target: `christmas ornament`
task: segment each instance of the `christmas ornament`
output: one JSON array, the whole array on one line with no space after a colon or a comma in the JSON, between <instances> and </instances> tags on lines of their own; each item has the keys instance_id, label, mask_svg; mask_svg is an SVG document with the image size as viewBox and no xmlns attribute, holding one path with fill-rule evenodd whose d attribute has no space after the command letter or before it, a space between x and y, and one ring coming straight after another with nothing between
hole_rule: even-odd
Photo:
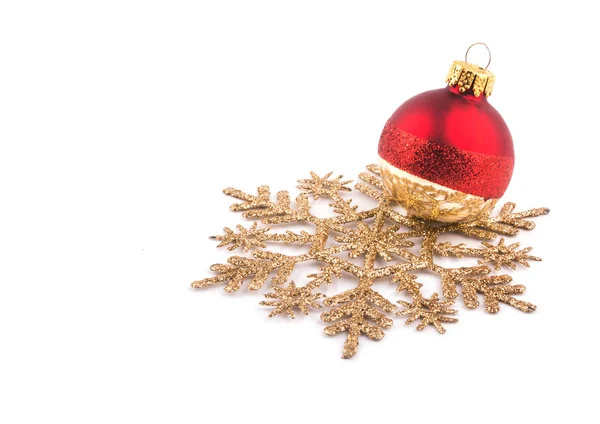
<instances>
[{"instance_id":1,"label":"christmas ornament","mask_svg":"<svg viewBox=\"0 0 600 424\"><path fill-rule=\"evenodd\" d=\"M418 331L432 325L440 334L446 331L442 324L457 323L457 310L450 308L459 296L458 285L466 308L477 308L482 298L486 311L497 313L502 303L526 312L533 312L534 304L512 297L525 291L524 285L512 284L512 277L504 274L494 275L491 266L497 271L503 266L514 268L519 264L529 268L529 261L540 261L538 257L529 255L530 248L519 250L518 243L507 245L502 237L497 243L488 242L499 235L516 236L520 229L534 229L534 223L526 219L549 213L545 207L516 213L514 203L505 203L497 216L491 216L491 208L487 207L476 219L466 223L436 224L399 212L394 199L386 187L378 166L370 165L354 188L376 201L374 205L361 210L342 194L352 191L341 177L331 178L331 173L321 177L311 172L312 178L299 180L302 193L296 199L294 205L287 191L279 191L273 200L268 186L260 186L255 195L231 188L224 189L225 194L241 200L230 208L255 222L250 227L238 226L236 231L225 227L223 235L212 237L220 242L219 246L251 252L250 256L231 256L226 263L211 266L216 276L193 282L191 287L200 288L225 283L226 292L237 292L247 280L249 290L260 290L266 283L268 290L261 305L273 308L268 316L285 314L294 319L294 309L305 313L326 307L320 318L328 324L324 330L327 335L347 333L342 356L349 359L357 352L360 334L377 341L384 337L384 329L393 325L394 316L408 316L407 325L419 320ZM421 270L440 276L441 290L427 298L422 293L417 274ZM397 300L401 308L375 290L374 285L387 280L397 285L397 291L406 294L410 300ZM355 287L319 301L326 296L317 290L335 279L349 279L355 281ZM311 212L311 199L330 198L334 217L318 217ZM478 262L458 267L443 267L435 259L440 255L461 258L470 256L479 258ZM479 248L442 241L443 236L450 233L486 240ZM308 261L319 263L321 267L298 282L290 279L296 265ZM303 224L311 226L311 231L291 232L273 232L271 225ZM270 246L279 244L305 245L306 252L290 254L271 250ZM377 257L389 262L384 266L378 266ZM344 257L361 258L361 265Z\"/></svg>"},{"instance_id":2,"label":"christmas ornament","mask_svg":"<svg viewBox=\"0 0 600 424\"><path fill-rule=\"evenodd\" d=\"M425 219L446 222L468 222L488 213L504 193L511 179L514 163L513 141L509 130L501 115L487 101L493 89L496 76L486 69L489 65L483 68L467 62L468 51L475 45L480 44L488 48L484 43L476 43L467 50L464 61L454 61L446 77L447 87L422 93L408 100L397 109L387 122L382 132L378 148L383 181L394 198L411 214Z\"/></svg>"}]
</instances>

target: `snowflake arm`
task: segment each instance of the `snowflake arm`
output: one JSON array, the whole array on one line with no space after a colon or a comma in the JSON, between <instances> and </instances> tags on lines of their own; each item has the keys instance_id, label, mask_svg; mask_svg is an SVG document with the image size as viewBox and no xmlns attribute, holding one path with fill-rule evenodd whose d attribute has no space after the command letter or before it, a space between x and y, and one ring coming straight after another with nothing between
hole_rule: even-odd
<instances>
[{"instance_id":1,"label":"snowflake arm","mask_svg":"<svg viewBox=\"0 0 600 424\"><path fill-rule=\"evenodd\" d=\"M517 268L516 263L520 264L526 267L530 267L529 260L541 261L541 258L527 254L533 249L530 247L518 250L520 243L515 243L508 245L505 244L505 239L501 238L496 246L487 242L482 242L484 249L470 248L463 244L453 245L447 242L438 244L434 246L434 252L446 256L452 255L458 257L470 256L481 257L478 264L484 264L491 263L496 270L500 270L503 264L513 269Z\"/></svg>"},{"instance_id":2,"label":"snowflake arm","mask_svg":"<svg viewBox=\"0 0 600 424\"><path fill-rule=\"evenodd\" d=\"M351 189L345 185L352 182L351 180L345 181L340 180L344 177L341 175L331 180L328 178L334 173L330 172L321 178L315 173L311 171L310 173L312 177L311 179L302 179L298 181L301 184L296 187L302 190L303 194L312 194L316 200L321 196L325 196L333 198L338 198L338 192L343 191L349 192Z\"/></svg>"},{"instance_id":3,"label":"snowflake arm","mask_svg":"<svg viewBox=\"0 0 600 424\"><path fill-rule=\"evenodd\" d=\"M501 238L497 246L491 244L486 242L481 243L487 248L482 252L483 259L478 261L480 264L489 263L493 264L496 270L500 270L502 265L506 265L513 269L517 268L516 263L520 264L526 267L530 267L529 260L537 261L541 261L542 259L536 256L528 255L528 252L533 249L529 247L519 250L516 249L521 245L517 242L510 245L505 244L504 238Z\"/></svg>"},{"instance_id":4,"label":"snowflake arm","mask_svg":"<svg viewBox=\"0 0 600 424\"><path fill-rule=\"evenodd\" d=\"M510 236L515 236L519 233L519 229L531 230L535 228L535 223L523 218L535 217L549 213L549 208L537 208L528 210L523 212L513 213L516 205L510 202L504 205L497 217L492 217L488 215L472 222L448 225L441 231L448 232L459 232L469 236L485 239L494 239L499 234Z\"/></svg>"},{"instance_id":5,"label":"snowflake arm","mask_svg":"<svg viewBox=\"0 0 600 424\"><path fill-rule=\"evenodd\" d=\"M212 265L210 269L214 272L220 273L219 275L201 280L192 282L192 288L202 288L228 281L228 283L225 287L225 291L231 293L239 290L244 280L250 276L254 276L251 280L248 286L248 290L258 290L264 283L275 266L272 262L259 260L237 256L233 256L228 259L227 264L218 264Z\"/></svg>"},{"instance_id":6,"label":"snowflake arm","mask_svg":"<svg viewBox=\"0 0 600 424\"><path fill-rule=\"evenodd\" d=\"M264 224L275 224L287 222L295 222L314 219L309 210L310 208L307 196L302 194L296 198L297 209L292 208L290 197L288 191L281 191L276 194L276 202L270 201L270 188L267 186L260 186L257 190L257 195L255 196L233 188L225 188L224 193L230 196L243 200L243 202L231 205L230 209L235 212L241 212L245 218L261 219Z\"/></svg>"},{"instance_id":7,"label":"snowflake arm","mask_svg":"<svg viewBox=\"0 0 600 424\"><path fill-rule=\"evenodd\" d=\"M379 294L368 288L358 287L327 299L323 302L325 306L334 306L331 310L322 314L321 319L326 322L338 321L324 329L325 333L331 335L346 331L348 335L343 350L342 358L350 358L358 351L359 337L362 333L373 340L381 340L384 336L383 328L389 328L394 322L371 304L377 306L386 312L393 312L397 307Z\"/></svg>"},{"instance_id":8,"label":"snowflake arm","mask_svg":"<svg viewBox=\"0 0 600 424\"><path fill-rule=\"evenodd\" d=\"M269 299L276 299L278 300L264 301L260 302L260 305L274 307L269 316L270 317L280 314L286 313L292 319L296 318L293 311L297 307L306 316L309 312L309 308L316 309L320 309L321 305L316 301L326 296L321 293L312 293L311 288L307 286L301 287L297 287L292 280L287 287L273 287L274 291L266 294L265 297Z\"/></svg>"},{"instance_id":9,"label":"snowflake arm","mask_svg":"<svg viewBox=\"0 0 600 424\"><path fill-rule=\"evenodd\" d=\"M288 230L283 234L275 234L269 233L271 227L258 228L258 223L254 222L250 228L246 228L241 225L237 225L237 233L227 227L224 228L224 235L212 236L210 238L222 242L216 247L222 247L226 246L231 251L241 247L246 254L251 248L267 248L266 241L282 242L286 244L296 243L301 244L306 244L316 241L315 236L304 231L298 234Z\"/></svg>"},{"instance_id":10,"label":"snowflake arm","mask_svg":"<svg viewBox=\"0 0 600 424\"><path fill-rule=\"evenodd\" d=\"M324 284L332 284L334 276L335 277L340 279L342 275L342 271L341 267L337 267L329 265L320 268L318 273L310 274L306 277L311 278L308 284L312 287L318 287Z\"/></svg>"},{"instance_id":11,"label":"snowflake arm","mask_svg":"<svg viewBox=\"0 0 600 424\"><path fill-rule=\"evenodd\" d=\"M417 330L421 331L429 325L434 326L438 332L442 334L446 331L441 323L453 323L458 322L457 318L447 316L459 313L458 311L448 307L454 304L454 300L440 300L437 293L434 293L428 300L419 295L415 296L412 303L400 300L397 302L406 309L396 312L396 315L402 316L407 315L409 316L406 322L407 325L411 324L418 319L421 319L421 323L417 326Z\"/></svg>"},{"instance_id":12,"label":"snowflake arm","mask_svg":"<svg viewBox=\"0 0 600 424\"><path fill-rule=\"evenodd\" d=\"M464 279L460 281L462 288L465 306L472 309L480 305L477 297L477 293L483 294L485 307L486 311L490 313L497 313L500 308L500 303L504 303L522 311L527 313L535 311L536 307L534 304L521 300L515 298L510 295L524 293L526 289L524 285L511 285L512 278L508 275L500 275L496 276L484 276Z\"/></svg>"},{"instance_id":13,"label":"snowflake arm","mask_svg":"<svg viewBox=\"0 0 600 424\"><path fill-rule=\"evenodd\" d=\"M416 297L420 294L420 290L423 285L417 281L417 276L406 272L401 272L396 274L392 278L392 283L398 283L397 290L398 292L407 291L412 298Z\"/></svg>"},{"instance_id":14,"label":"snowflake arm","mask_svg":"<svg viewBox=\"0 0 600 424\"><path fill-rule=\"evenodd\" d=\"M340 243L344 243L349 252L349 257L356 258L365 253L374 245L376 246L377 254L387 261L392 261L391 253L401 255L401 247L411 247L415 244L407 239L404 235L397 232L400 226L396 225L377 231L363 222L357 222L357 229L345 235L334 238Z\"/></svg>"}]
</instances>

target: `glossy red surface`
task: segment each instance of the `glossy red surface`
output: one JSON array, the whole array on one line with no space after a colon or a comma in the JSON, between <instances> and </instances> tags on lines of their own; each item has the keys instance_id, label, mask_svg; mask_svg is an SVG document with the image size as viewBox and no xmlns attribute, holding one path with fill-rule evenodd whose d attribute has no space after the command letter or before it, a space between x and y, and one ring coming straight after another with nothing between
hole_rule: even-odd
<instances>
[{"instance_id":1,"label":"glossy red surface","mask_svg":"<svg viewBox=\"0 0 600 424\"><path fill-rule=\"evenodd\" d=\"M379 155L389 163L396 167L419 177L465 193L476 195L486 199L499 198L503 195L510 181L514 165L514 152L511 134L502 117L488 102L484 96L476 97L459 93L457 89L447 87L422 93L408 100L397 109L388 121L382 133L379 145Z\"/></svg>"},{"instance_id":2,"label":"glossy red surface","mask_svg":"<svg viewBox=\"0 0 600 424\"><path fill-rule=\"evenodd\" d=\"M494 107L490 104L485 96L476 97L459 93L457 88L446 87L441 89L428 91L415 96L408 100L399 107L388 121L397 128L429 141L444 145L448 145L463 150L498 156L514 156L512 136L504 120Z\"/></svg>"}]
</instances>

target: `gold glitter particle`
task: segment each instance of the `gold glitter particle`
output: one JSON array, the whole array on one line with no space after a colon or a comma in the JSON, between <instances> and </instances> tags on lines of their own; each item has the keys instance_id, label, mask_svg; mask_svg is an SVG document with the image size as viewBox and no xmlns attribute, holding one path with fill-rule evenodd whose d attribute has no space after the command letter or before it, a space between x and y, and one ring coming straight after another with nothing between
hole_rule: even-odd
<instances>
[{"instance_id":1,"label":"gold glitter particle","mask_svg":"<svg viewBox=\"0 0 600 424\"><path fill-rule=\"evenodd\" d=\"M518 263L528 268L530 261L540 261L538 257L529 255L531 248L519 249L519 243L506 244L503 238L496 244L484 242L481 248L439 241L439 237L447 232L485 240L493 240L498 234L515 237L520 229L533 229L535 224L527 219L548 213L549 209L541 208L515 213L514 203L506 203L497 216L492 216L490 209L473 222L448 224L431 223L402 213L385 187L377 166L369 165L367 173L360 173L355 189L369 196L376 202L375 206L362 210L349 199L342 198L342 194L351 190L341 176L331 179L332 172L323 177L311 172L311 178L299 180L301 193L293 203L287 190L278 192L273 200L269 187L261 185L255 195L231 188L224 189L225 193L240 200L230 208L255 222L248 228L238 225L236 231L225 227L223 235L211 237L221 242L218 246L250 252L250 257L231 256L226 263L211 266L216 276L193 282L192 287L199 288L225 283L225 290L231 293L239 290L246 281L249 290L258 290L266 284L270 289L261 305L273 308L268 316L285 315L293 318L295 309L307 314L313 309L328 308L320 318L330 324L324 329L327 335L346 334L342 357L350 358L358 351L360 334L376 341L384 337L384 330L393 324L393 316L408 316L407 324L420 320L417 330L432 324L440 333L446 332L442 324L458 322L452 315L458 312L450 307L459 295L457 287L461 287L462 298L467 309L479 307L481 298L488 312L495 314L503 303L525 312L534 311L536 306L512 296L525 292L525 286L511 284L512 278L507 275L489 275L492 271L488 264L499 270L503 265L514 269ZM396 305L376 291L373 285L389 276L399 292L407 294L413 301L397 301L404 309L395 313ZM355 287L325 299L322 305L317 302L325 295L314 291L324 284L330 284L342 277L352 277L356 283ZM435 293L428 299L423 297L416 273L427 270L440 276L441 294ZM442 267L435 262L436 255L480 258L478 265L455 268ZM289 279L296 265L308 261L320 263L319 270L307 276L304 284L297 285ZM311 212L311 199L329 198L334 217L318 217ZM270 245L278 243L308 246L306 252L292 255L270 251ZM313 226L311 231L291 232L273 232L272 225L303 224ZM385 266L376 266L378 256L387 261ZM408 250L415 244L419 245L418 254Z\"/></svg>"}]
</instances>

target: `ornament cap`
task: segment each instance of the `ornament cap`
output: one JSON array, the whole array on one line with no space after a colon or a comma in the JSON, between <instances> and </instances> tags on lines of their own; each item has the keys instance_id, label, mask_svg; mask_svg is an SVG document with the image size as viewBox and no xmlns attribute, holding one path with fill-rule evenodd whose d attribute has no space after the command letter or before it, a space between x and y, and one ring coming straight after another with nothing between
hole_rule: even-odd
<instances>
[{"instance_id":1,"label":"ornament cap","mask_svg":"<svg viewBox=\"0 0 600 424\"><path fill-rule=\"evenodd\" d=\"M483 93L488 98L492 93L496 77L493 73L477 65L463 61L457 60L452 63L445 80L448 85L452 87L458 87L459 93L470 94L476 97L480 97Z\"/></svg>"}]
</instances>

